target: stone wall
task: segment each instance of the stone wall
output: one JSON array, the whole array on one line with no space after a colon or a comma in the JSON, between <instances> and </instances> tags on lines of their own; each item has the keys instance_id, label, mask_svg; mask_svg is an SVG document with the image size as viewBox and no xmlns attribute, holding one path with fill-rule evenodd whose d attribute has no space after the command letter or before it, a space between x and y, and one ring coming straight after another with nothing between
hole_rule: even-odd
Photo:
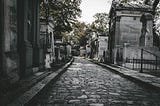
<instances>
[{"instance_id":1,"label":"stone wall","mask_svg":"<svg viewBox=\"0 0 160 106\"><path fill-rule=\"evenodd\" d=\"M0 73L1 75L2 69L6 79L9 79L10 82L13 83L17 81L21 78L23 78L33 73L33 72L32 68L36 66L37 68L39 65L39 57L40 59L39 52L39 0L1 0L0 3L0 26L0 69Z\"/></svg>"},{"instance_id":2,"label":"stone wall","mask_svg":"<svg viewBox=\"0 0 160 106\"><path fill-rule=\"evenodd\" d=\"M4 70L11 82L14 82L18 80L19 79L18 64L18 60L17 43L17 19L16 21L17 13L17 6L16 2L18 1L14 0L7 0L5 1L4 2L4 35L3 40L4 40L3 44L4 46L4 50L3 54L4 53L3 57L4 67L2 67L6 70Z\"/></svg>"},{"instance_id":3,"label":"stone wall","mask_svg":"<svg viewBox=\"0 0 160 106\"><path fill-rule=\"evenodd\" d=\"M123 58L125 59L129 58L127 59L141 59L141 48L139 47L127 47L123 49ZM143 54L143 59L151 60L155 60L155 56L151 55L151 54L144 51ZM149 52L153 52L157 51L155 47L155 49L153 48L145 47L142 49L149 51Z\"/></svg>"},{"instance_id":4,"label":"stone wall","mask_svg":"<svg viewBox=\"0 0 160 106\"><path fill-rule=\"evenodd\" d=\"M140 17L132 17L122 16L120 22L120 45L124 45L124 43L129 43L131 45L139 45L139 37L140 39L142 25L140 21Z\"/></svg>"}]
</instances>

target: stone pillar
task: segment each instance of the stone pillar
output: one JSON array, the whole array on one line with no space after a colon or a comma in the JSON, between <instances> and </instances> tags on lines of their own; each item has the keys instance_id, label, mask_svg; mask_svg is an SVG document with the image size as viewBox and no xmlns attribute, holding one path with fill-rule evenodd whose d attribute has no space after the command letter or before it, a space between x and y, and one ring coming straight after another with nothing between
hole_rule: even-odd
<instances>
[{"instance_id":1,"label":"stone pillar","mask_svg":"<svg viewBox=\"0 0 160 106\"><path fill-rule=\"evenodd\" d=\"M127 43L124 43L123 52L123 63L125 64L127 56Z\"/></svg>"},{"instance_id":2,"label":"stone pillar","mask_svg":"<svg viewBox=\"0 0 160 106\"><path fill-rule=\"evenodd\" d=\"M0 0L0 58L1 56L0 61L0 76L4 76L2 75L3 73L3 51L4 53L3 48L4 34L4 0Z\"/></svg>"},{"instance_id":3,"label":"stone pillar","mask_svg":"<svg viewBox=\"0 0 160 106\"><path fill-rule=\"evenodd\" d=\"M34 36L32 27L33 29L32 24L33 26L31 15L29 12L31 7L30 8L30 3L28 3L32 0L17 0L17 6L18 14L17 12L18 17L17 15L18 25L17 23L18 29L17 31L18 35L18 43L19 59L19 64L20 68L19 72L20 74L20 78L24 78L26 76L30 74L32 74L33 58L32 59L33 55L32 40L30 37Z\"/></svg>"},{"instance_id":4,"label":"stone pillar","mask_svg":"<svg viewBox=\"0 0 160 106\"><path fill-rule=\"evenodd\" d=\"M116 19L115 32L115 46L118 45L119 45L120 41L120 35L121 37L120 32L120 21L121 17L119 16L117 16Z\"/></svg>"},{"instance_id":5,"label":"stone pillar","mask_svg":"<svg viewBox=\"0 0 160 106\"><path fill-rule=\"evenodd\" d=\"M39 0L35 0L31 2L33 2L33 33L34 37L33 35L34 39L32 45L33 43L33 67L36 67L37 70L39 66L40 57L39 54L40 56L39 47L39 35L40 37L39 32Z\"/></svg>"},{"instance_id":6,"label":"stone pillar","mask_svg":"<svg viewBox=\"0 0 160 106\"><path fill-rule=\"evenodd\" d=\"M24 46L24 1L20 0L17 0L17 28L18 42L16 43L18 43L17 47L18 45L19 59L19 72L20 78L24 77L25 71L24 72L25 68L25 57L24 59L25 55L24 53L23 55L23 51L25 51Z\"/></svg>"},{"instance_id":7,"label":"stone pillar","mask_svg":"<svg viewBox=\"0 0 160 106\"><path fill-rule=\"evenodd\" d=\"M114 64L117 64L116 60L117 54L117 48L114 48L113 51L114 60Z\"/></svg>"},{"instance_id":8,"label":"stone pillar","mask_svg":"<svg viewBox=\"0 0 160 106\"><path fill-rule=\"evenodd\" d=\"M114 59L114 64L117 64L116 60L117 56L117 49L119 48L120 38L120 21L121 17L119 16L116 17L115 28L115 33L114 46L114 50L113 51L114 55L113 53Z\"/></svg>"}]
</instances>

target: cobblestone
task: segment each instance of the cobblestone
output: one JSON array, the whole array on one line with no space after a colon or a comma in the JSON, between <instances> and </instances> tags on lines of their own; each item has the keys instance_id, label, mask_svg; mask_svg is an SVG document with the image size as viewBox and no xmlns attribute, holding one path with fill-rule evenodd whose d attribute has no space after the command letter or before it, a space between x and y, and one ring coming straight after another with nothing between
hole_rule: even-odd
<instances>
[{"instance_id":1,"label":"cobblestone","mask_svg":"<svg viewBox=\"0 0 160 106\"><path fill-rule=\"evenodd\" d=\"M49 105L56 106L159 106L160 104L159 97L160 99L160 92L153 90L149 88L146 88L128 80L118 75L113 73L107 69L103 68L100 66L92 63L84 59L77 57L73 63L67 70L58 80L58 81L48 87L48 89L39 96L33 105L34 106L51 106Z\"/></svg>"}]
</instances>

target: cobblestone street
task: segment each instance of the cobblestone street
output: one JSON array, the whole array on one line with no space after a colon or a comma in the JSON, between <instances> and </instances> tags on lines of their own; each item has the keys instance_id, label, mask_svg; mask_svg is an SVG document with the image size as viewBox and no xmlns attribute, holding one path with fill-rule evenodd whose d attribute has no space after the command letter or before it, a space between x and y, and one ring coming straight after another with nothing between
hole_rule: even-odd
<instances>
[{"instance_id":1,"label":"cobblestone street","mask_svg":"<svg viewBox=\"0 0 160 106\"><path fill-rule=\"evenodd\" d=\"M76 57L73 63L61 77L54 83L50 85L51 86L46 89L46 91L41 94L36 100L34 106L160 106L160 92L143 87L120 76L102 67L92 63L87 60L84 59L79 57Z\"/></svg>"}]
</instances>

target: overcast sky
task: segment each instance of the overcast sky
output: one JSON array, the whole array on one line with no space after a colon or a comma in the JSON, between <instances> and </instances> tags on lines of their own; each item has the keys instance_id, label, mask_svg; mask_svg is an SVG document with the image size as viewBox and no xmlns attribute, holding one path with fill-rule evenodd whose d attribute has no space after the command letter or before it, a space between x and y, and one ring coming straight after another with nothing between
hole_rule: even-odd
<instances>
[{"instance_id":1,"label":"overcast sky","mask_svg":"<svg viewBox=\"0 0 160 106\"><path fill-rule=\"evenodd\" d=\"M104 12L108 13L111 5L111 1L113 0L82 0L81 6L80 7L82 11L82 17L78 20L83 21L89 23L90 23L94 20L93 15L97 14L95 13L100 13Z\"/></svg>"}]
</instances>

